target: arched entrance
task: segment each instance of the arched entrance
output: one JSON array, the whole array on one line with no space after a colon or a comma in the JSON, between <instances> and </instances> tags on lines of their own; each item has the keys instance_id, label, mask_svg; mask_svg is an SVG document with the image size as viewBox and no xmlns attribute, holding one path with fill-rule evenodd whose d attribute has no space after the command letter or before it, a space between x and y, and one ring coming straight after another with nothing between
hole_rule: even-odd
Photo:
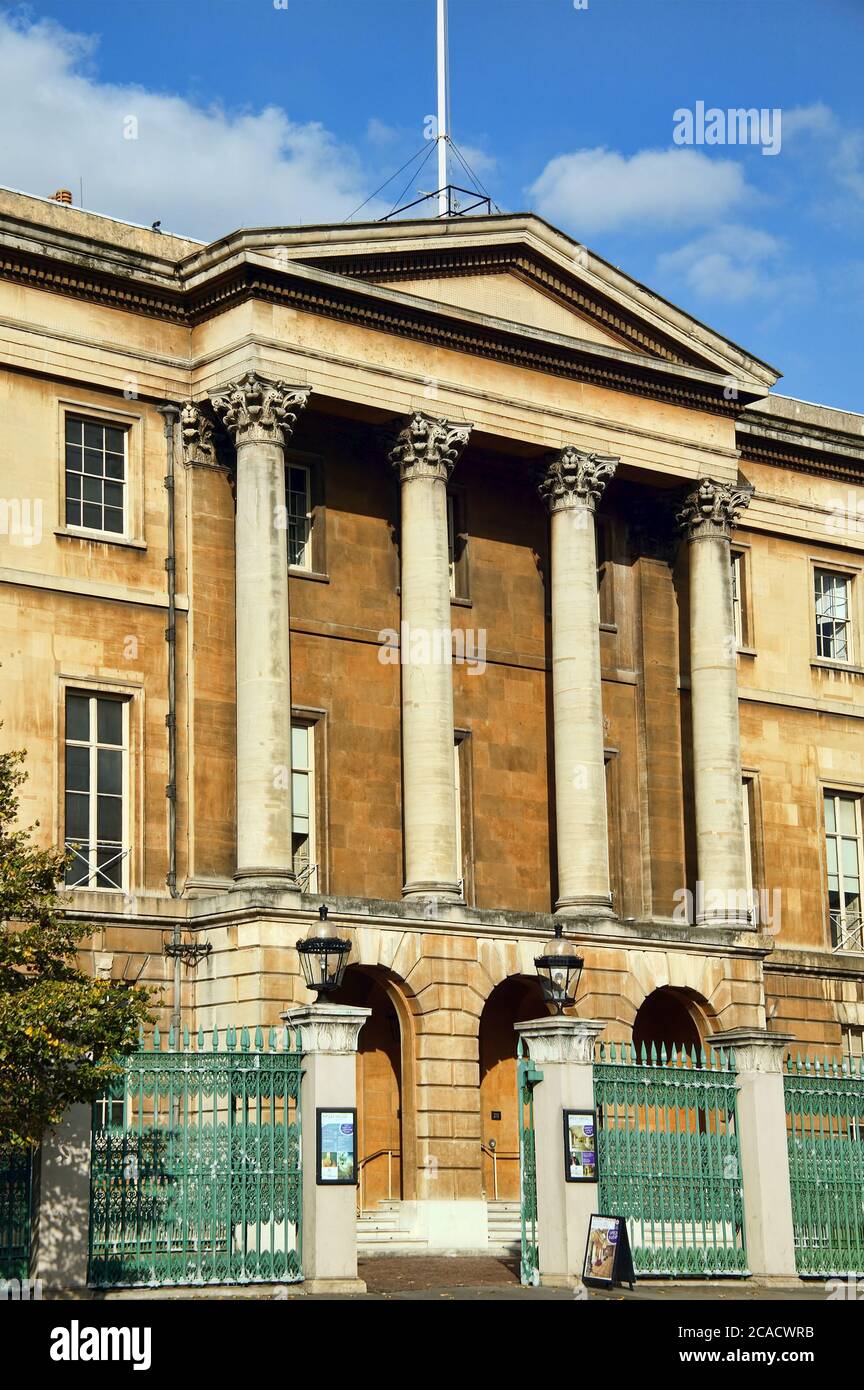
<instances>
[{"instance_id":1,"label":"arched entrance","mask_svg":"<svg viewBox=\"0 0 864 1390\"><path fill-rule=\"evenodd\" d=\"M372 967L348 966L341 989L329 997L334 1003L369 1008L373 1012L360 1031L357 1058L358 1155L360 1170L358 1205L361 1210L373 1209L380 1201L413 1198L414 1113L410 1101L413 1091L413 1038L406 1003L385 973ZM404 1096L409 1096L409 1113L405 1115Z\"/></svg>"},{"instance_id":2,"label":"arched entrance","mask_svg":"<svg viewBox=\"0 0 864 1390\"><path fill-rule=\"evenodd\" d=\"M643 1046L648 1057L653 1044L659 1059L661 1047L665 1045L667 1056L673 1049L678 1053L683 1046L689 1053L702 1047L704 1023L694 1000L684 991L667 986L655 990L645 998L637 1013L633 1026L633 1039L638 1055L641 1059Z\"/></svg>"},{"instance_id":3,"label":"arched entrance","mask_svg":"<svg viewBox=\"0 0 864 1390\"><path fill-rule=\"evenodd\" d=\"M517 1022L546 1016L548 1012L538 981L527 977L513 976L499 984L488 997L480 1020L479 1039L482 1163L484 1189L487 1200L519 1200L519 1124L516 1089L516 1061L518 1036L513 1025Z\"/></svg>"}]
</instances>

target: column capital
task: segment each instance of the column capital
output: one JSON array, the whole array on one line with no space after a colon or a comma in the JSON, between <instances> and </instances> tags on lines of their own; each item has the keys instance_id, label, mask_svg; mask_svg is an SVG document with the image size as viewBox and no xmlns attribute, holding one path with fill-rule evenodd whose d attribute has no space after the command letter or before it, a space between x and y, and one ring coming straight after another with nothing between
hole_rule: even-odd
<instances>
[{"instance_id":1,"label":"column capital","mask_svg":"<svg viewBox=\"0 0 864 1390\"><path fill-rule=\"evenodd\" d=\"M739 486L707 478L703 478L686 496L684 502L676 516L679 526L689 540L717 537L728 539L741 511L749 506L754 490L751 485Z\"/></svg>"},{"instance_id":2,"label":"column capital","mask_svg":"<svg viewBox=\"0 0 864 1390\"><path fill-rule=\"evenodd\" d=\"M580 507L595 511L608 481L615 474L619 461L618 457L585 452L568 444L547 465L538 482L538 491L551 513Z\"/></svg>"},{"instance_id":3,"label":"column capital","mask_svg":"<svg viewBox=\"0 0 864 1390\"><path fill-rule=\"evenodd\" d=\"M287 1026L299 1028L301 1035L301 1048L304 1053L339 1055L356 1053L360 1031L372 1012L370 1008L331 1004L324 1002L290 1009L279 1016Z\"/></svg>"},{"instance_id":4,"label":"column capital","mask_svg":"<svg viewBox=\"0 0 864 1390\"><path fill-rule=\"evenodd\" d=\"M188 466L203 466L216 467L218 463L215 439L215 424L209 413L204 408L204 404L187 400L181 404L179 414L181 444L184 463Z\"/></svg>"},{"instance_id":5,"label":"column capital","mask_svg":"<svg viewBox=\"0 0 864 1390\"><path fill-rule=\"evenodd\" d=\"M251 371L227 385L224 391L211 394L213 409L220 416L236 447L252 442L286 444L291 437L297 416L306 405L311 388L289 386L283 381L269 382Z\"/></svg>"},{"instance_id":6,"label":"column capital","mask_svg":"<svg viewBox=\"0 0 864 1390\"><path fill-rule=\"evenodd\" d=\"M770 1032L766 1030L739 1027L712 1034L708 1040L711 1046L732 1049L738 1071L766 1074L782 1072L784 1060L795 1038L793 1034Z\"/></svg>"},{"instance_id":7,"label":"column capital","mask_svg":"<svg viewBox=\"0 0 864 1390\"><path fill-rule=\"evenodd\" d=\"M446 483L458 461L471 433L472 424L428 416L417 410L399 431L389 450L389 462L398 470L400 482L406 482L413 478L428 477L440 479Z\"/></svg>"},{"instance_id":8,"label":"column capital","mask_svg":"<svg viewBox=\"0 0 864 1390\"><path fill-rule=\"evenodd\" d=\"M539 1064L570 1063L585 1065L593 1063L595 1041L607 1026L606 1020L588 1019L559 1015L516 1023L514 1027L527 1044L531 1060Z\"/></svg>"}]
</instances>

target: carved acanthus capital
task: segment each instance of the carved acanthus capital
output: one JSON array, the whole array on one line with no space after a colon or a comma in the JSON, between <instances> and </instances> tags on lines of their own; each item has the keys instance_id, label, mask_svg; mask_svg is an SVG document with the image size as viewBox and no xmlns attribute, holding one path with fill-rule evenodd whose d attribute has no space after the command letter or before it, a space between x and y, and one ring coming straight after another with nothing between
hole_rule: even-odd
<instances>
[{"instance_id":1,"label":"carved acanthus capital","mask_svg":"<svg viewBox=\"0 0 864 1390\"><path fill-rule=\"evenodd\" d=\"M202 466L217 467L218 463L215 436L215 426L213 420L202 404L190 400L182 403L179 414L180 432L184 463L190 466Z\"/></svg>"},{"instance_id":2,"label":"carved acanthus capital","mask_svg":"<svg viewBox=\"0 0 864 1390\"><path fill-rule=\"evenodd\" d=\"M594 512L605 489L606 484L616 471L619 461L617 457L584 452L572 446L566 446L547 466L538 483L538 489L541 497L546 503L551 513L572 508L587 508Z\"/></svg>"},{"instance_id":3,"label":"carved acanthus capital","mask_svg":"<svg viewBox=\"0 0 864 1390\"><path fill-rule=\"evenodd\" d=\"M691 540L709 537L722 537L728 539L740 513L749 505L754 491L753 487L748 485L741 487L704 477L686 497L682 507L677 513L677 521L687 538Z\"/></svg>"},{"instance_id":4,"label":"carved acanthus capital","mask_svg":"<svg viewBox=\"0 0 864 1390\"><path fill-rule=\"evenodd\" d=\"M421 412L415 412L398 434L389 451L389 461L398 470L401 483L417 477L433 477L448 480L469 438L472 426L466 423L458 423L425 415Z\"/></svg>"},{"instance_id":5,"label":"carved acanthus capital","mask_svg":"<svg viewBox=\"0 0 864 1390\"><path fill-rule=\"evenodd\" d=\"M222 420L237 447L252 442L265 442L283 445L290 439L299 413L306 405L310 392L309 388L288 386L282 381L273 382L265 381L252 371L230 384L224 392L216 393L211 396L213 407Z\"/></svg>"}]
</instances>

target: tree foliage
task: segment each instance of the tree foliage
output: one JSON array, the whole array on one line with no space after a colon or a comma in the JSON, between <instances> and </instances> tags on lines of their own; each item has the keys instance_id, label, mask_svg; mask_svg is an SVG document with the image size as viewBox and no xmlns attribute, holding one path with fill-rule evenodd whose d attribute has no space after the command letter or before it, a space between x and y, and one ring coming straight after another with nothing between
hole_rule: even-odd
<instances>
[{"instance_id":1,"label":"tree foliage","mask_svg":"<svg viewBox=\"0 0 864 1390\"><path fill-rule=\"evenodd\" d=\"M0 1144L16 1147L38 1142L45 1128L55 1125L71 1104L96 1098L116 1068L116 1058L136 1046L140 1027L149 1017L149 990L120 981L102 981L84 973L77 962L77 948L93 931L88 926L71 922L63 914L59 893L67 857L62 850L42 850L33 845L32 829L18 829L19 789L26 777L23 752L0 753Z\"/></svg>"}]
</instances>

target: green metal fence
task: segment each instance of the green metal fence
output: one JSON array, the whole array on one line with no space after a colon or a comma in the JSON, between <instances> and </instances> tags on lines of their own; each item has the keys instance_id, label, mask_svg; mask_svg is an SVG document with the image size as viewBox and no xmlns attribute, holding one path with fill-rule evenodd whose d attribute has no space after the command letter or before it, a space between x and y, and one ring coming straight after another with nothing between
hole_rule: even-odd
<instances>
[{"instance_id":1,"label":"green metal fence","mask_svg":"<svg viewBox=\"0 0 864 1390\"><path fill-rule=\"evenodd\" d=\"M158 1030L124 1061L108 1091L93 1107L89 1281L95 1287L293 1282L302 1278L299 1092L302 1060L299 1036L285 1030L228 1031L177 1037L172 1030L165 1048Z\"/></svg>"},{"instance_id":2,"label":"green metal fence","mask_svg":"<svg viewBox=\"0 0 864 1390\"><path fill-rule=\"evenodd\" d=\"M818 1276L864 1274L864 1060L803 1060L786 1058L784 1081L787 1115L790 1176L797 1270L800 1274Z\"/></svg>"},{"instance_id":3,"label":"green metal fence","mask_svg":"<svg viewBox=\"0 0 864 1390\"><path fill-rule=\"evenodd\" d=\"M539 1284L539 1258L537 1234L537 1200L536 1155L534 1119L534 1088L542 1079L542 1074L528 1057L524 1041L520 1036L517 1047L517 1102L519 1118L520 1165L520 1213L521 1235L520 1281L524 1285Z\"/></svg>"},{"instance_id":4,"label":"green metal fence","mask_svg":"<svg viewBox=\"0 0 864 1390\"><path fill-rule=\"evenodd\" d=\"M598 1125L599 1211L626 1217L636 1273L643 1275L686 1276L747 1275L736 1112L736 1073L732 1055L722 1051L665 1052L637 1053L633 1044L601 1045L594 1070Z\"/></svg>"},{"instance_id":5,"label":"green metal fence","mask_svg":"<svg viewBox=\"0 0 864 1390\"><path fill-rule=\"evenodd\" d=\"M26 1280L29 1275L31 1232L32 1157L29 1151L0 1147L0 1280Z\"/></svg>"}]
</instances>

